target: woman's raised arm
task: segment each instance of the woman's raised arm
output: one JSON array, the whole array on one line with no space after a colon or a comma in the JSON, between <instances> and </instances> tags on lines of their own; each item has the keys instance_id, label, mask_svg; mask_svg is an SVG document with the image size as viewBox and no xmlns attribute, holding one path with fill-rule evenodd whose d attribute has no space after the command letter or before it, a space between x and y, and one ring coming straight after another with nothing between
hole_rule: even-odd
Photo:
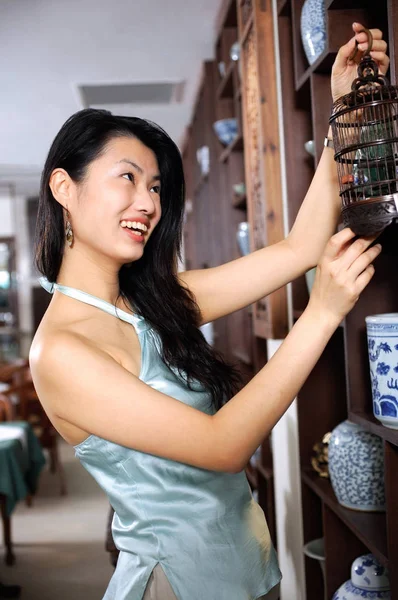
<instances>
[{"instance_id":1,"label":"woman's raised arm","mask_svg":"<svg viewBox=\"0 0 398 600\"><path fill-rule=\"evenodd\" d=\"M308 308L288 336L277 353L245 387L212 417L152 388L126 370L109 355L92 344L71 333L58 333L42 347L36 345L29 358L36 391L50 419L54 422L61 419L87 432L124 446L209 470L235 472L242 470L252 454L287 409L313 368L332 334L346 313L352 308L361 292L371 279L374 271L371 264L380 252L380 247L368 248L371 242L361 239L352 243L353 233L348 228L332 238L319 268Z\"/></svg>"}]
</instances>

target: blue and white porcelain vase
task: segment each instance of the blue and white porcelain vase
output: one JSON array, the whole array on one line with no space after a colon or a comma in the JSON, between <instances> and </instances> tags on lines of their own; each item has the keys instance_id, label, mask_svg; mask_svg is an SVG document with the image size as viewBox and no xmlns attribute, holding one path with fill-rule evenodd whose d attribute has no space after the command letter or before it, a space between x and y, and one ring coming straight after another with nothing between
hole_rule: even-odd
<instances>
[{"instance_id":1,"label":"blue and white porcelain vase","mask_svg":"<svg viewBox=\"0 0 398 600\"><path fill-rule=\"evenodd\" d=\"M373 407L374 416L385 426L393 429L398 429L398 313L392 313L366 317L371 383L372 387Z\"/></svg>"},{"instance_id":2,"label":"blue and white porcelain vase","mask_svg":"<svg viewBox=\"0 0 398 600\"><path fill-rule=\"evenodd\" d=\"M236 235L239 248L242 256L248 255L250 252L250 230L248 222L240 222L238 225L237 233Z\"/></svg>"},{"instance_id":3,"label":"blue and white porcelain vase","mask_svg":"<svg viewBox=\"0 0 398 600\"><path fill-rule=\"evenodd\" d=\"M374 555L370 554L358 557L352 564L351 571L351 579L345 582L334 594L332 600L358 600L358 598L369 600L391 600L390 587L388 575L388 570L378 562Z\"/></svg>"},{"instance_id":4,"label":"blue and white porcelain vase","mask_svg":"<svg viewBox=\"0 0 398 600\"><path fill-rule=\"evenodd\" d=\"M326 45L326 17L325 13L324 0L306 0L302 8L301 17L301 33L302 41L307 58L310 65L314 63L324 50Z\"/></svg>"},{"instance_id":5,"label":"blue and white porcelain vase","mask_svg":"<svg viewBox=\"0 0 398 600\"><path fill-rule=\"evenodd\" d=\"M335 428L332 433L329 445L329 470L332 487L340 504L348 508L361 511L385 511L384 464L383 442L379 436L367 431L358 425L346 420Z\"/></svg>"}]
</instances>

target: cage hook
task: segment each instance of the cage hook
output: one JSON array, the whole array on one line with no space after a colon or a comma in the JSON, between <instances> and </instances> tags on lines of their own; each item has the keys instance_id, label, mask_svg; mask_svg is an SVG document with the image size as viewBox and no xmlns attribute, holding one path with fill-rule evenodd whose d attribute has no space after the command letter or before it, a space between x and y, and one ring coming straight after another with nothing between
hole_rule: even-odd
<instances>
[{"instance_id":1,"label":"cage hook","mask_svg":"<svg viewBox=\"0 0 398 600\"><path fill-rule=\"evenodd\" d=\"M364 55L370 54L373 44L373 38L372 34L369 29L368 30L365 26L361 31L357 32L358 33L364 32L367 34L368 38L368 46L365 52L364 51ZM358 42L359 41L355 40L355 47L348 59L350 61L354 60L357 54L358 50Z\"/></svg>"}]
</instances>

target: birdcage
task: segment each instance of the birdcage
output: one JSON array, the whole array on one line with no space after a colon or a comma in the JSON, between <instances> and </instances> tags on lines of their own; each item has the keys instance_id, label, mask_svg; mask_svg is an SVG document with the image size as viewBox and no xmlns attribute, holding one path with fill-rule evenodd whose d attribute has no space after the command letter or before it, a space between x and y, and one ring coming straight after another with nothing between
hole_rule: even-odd
<instances>
[{"instance_id":1,"label":"birdcage","mask_svg":"<svg viewBox=\"0 0 398 600\"><path fill-rule=\"evenodd\" d=\"M367 30L368 37L368 48L358 66L358 76L353 83L351 92L337 100L333 105L330 121L332 130L342 203L342 215L344 224L349 227L358 235L372 235L381 231L398 217L398 87L390 85L388 79L379 73L378 65L370 56L372 41L371 33ZM355 52L350 58L354 58Z\"/></svg>"}]
</instances>

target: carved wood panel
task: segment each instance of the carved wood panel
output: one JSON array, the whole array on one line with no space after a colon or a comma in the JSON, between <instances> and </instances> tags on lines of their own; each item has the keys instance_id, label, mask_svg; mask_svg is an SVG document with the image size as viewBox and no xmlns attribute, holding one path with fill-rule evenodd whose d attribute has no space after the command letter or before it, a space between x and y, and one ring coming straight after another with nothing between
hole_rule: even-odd
<instances>
[{"instance_id":1,"label":"carved wood panel","mask_svg":"<svg viewBox=\"0 0 398 600\"><path fill-rule=\"evenodd\" d=\"M255 251L283 239L283 213L279 145L278 110L275 58L273 44L273 21L271 0L251 0L253 18L249 24L245 26L243 20L243 5L241 5L239 24L241 40L241 59L243 63L242 97L243 103L243 125L245 149L245 165L248 200L248 213L251 237L251 250ZM287 314L287 298L286 287L253 304L253 328L257 336L267 338L284 338L288 331Z\"/></svg>"},{"instance_id":2,"label":"carved wood panel","mask_svg":"<svg viewBox=\"0 0 398 600\"><path fill-rule=\"evenodd\" d=\"M259 80L257 62L257 52L254 26L253 24L242 47L243 71L243 87L242 91L245 110L244 124L246 159L246 184L248 189L249 205L248 209L251 235L251 250L257 250L266 246L264 192L261 150L262 144L259 97ZM253 310L254 320L253 324L256 334L262 337L268 337L269 331L268 310L266 298L255 303Z\"/></svg>"}]
</instances>

